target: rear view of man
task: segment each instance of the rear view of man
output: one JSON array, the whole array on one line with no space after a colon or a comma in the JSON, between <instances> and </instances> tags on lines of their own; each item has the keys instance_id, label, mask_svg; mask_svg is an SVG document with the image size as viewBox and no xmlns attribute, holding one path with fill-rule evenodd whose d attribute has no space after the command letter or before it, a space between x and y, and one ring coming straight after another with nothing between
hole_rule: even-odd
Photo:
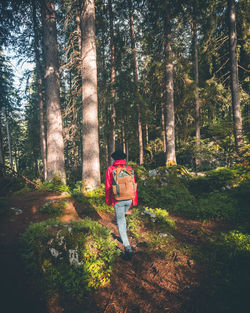
<instances>
[{"instance_id":1,"label":"rear view of man","mask_svg":"<svg viewBox=\"0 0 250 313\"><path fill-rule=\"evenodd\" d=\"M125 259L130 259L133 254L133 250L129 242L127 234L126 218L125 215L128 210L134 205L135 207L138 203L137 190L134 176L134 172L132 168L128 166L125 160L126 154L119 150L116 150L111 156L114 161L112 166L109 166L107 169L105 179L105 196L107 205L113 205L115 209L116 219L121 240L124 246L125 254L124 253Z\"/></svg>"}]
</instances>

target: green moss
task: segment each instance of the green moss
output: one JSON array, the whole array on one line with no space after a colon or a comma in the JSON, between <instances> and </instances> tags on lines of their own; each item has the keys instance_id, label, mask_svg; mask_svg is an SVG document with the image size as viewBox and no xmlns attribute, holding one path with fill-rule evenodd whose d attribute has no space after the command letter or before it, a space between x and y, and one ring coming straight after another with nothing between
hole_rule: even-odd
<instances>
[{"instance_id":1,"label":"green moss","mask_svg":"<svg viewBox=\"0 0 250 313\"><path fill-rule=\"evenodd\" d=\"M57 217L62 215L65 208L67 207L68 203L67 201L57 200L47 201L40 209L40 212L46 214L47 214L51 217Z\"/></svg>"}]
</instances>

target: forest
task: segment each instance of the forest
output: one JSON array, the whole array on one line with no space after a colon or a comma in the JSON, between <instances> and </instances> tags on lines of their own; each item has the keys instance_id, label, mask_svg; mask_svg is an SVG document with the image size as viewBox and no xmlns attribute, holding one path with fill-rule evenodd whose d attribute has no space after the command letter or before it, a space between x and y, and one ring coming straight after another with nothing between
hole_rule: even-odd
<instances>
[{"instance_id":1,"label":"forest","mask_svg":"<svg viewBox=\"0 0 250 313\"><path fill-rule=\"evenodd\" d=\"M0 289L4 312L49 313L155 313L160 312L183 313L219 313L248 312L249 305L250 261L250 200L249 55L249 0L157 0L1 0L0 8L0 272L2 279ZM138 204L126 218L129 235L136 252L132 262L125 262L121 257L123 247L120 241L113 208L105 203L105 172L113 162L111 155L117 148L127 154L126 161L134 169L138 188Z\"/></svg>"}]
</instances>

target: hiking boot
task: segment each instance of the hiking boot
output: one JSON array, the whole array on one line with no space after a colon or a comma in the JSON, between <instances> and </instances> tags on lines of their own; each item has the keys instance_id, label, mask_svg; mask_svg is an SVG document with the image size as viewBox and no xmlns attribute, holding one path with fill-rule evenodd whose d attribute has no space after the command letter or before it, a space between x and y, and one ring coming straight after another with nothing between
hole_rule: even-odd
<instances>
[{"instance_id":1,"label":"hiking boot","mask_svg":"<svg viewBox=\"0 0 250 313\"><path fill-rule=\"evenodd\" d=\"M134 254L134 252L131 246L127 246L126 248L125 246L123 258L125 260L131 260Z\"/></svg>"}]
</instances>

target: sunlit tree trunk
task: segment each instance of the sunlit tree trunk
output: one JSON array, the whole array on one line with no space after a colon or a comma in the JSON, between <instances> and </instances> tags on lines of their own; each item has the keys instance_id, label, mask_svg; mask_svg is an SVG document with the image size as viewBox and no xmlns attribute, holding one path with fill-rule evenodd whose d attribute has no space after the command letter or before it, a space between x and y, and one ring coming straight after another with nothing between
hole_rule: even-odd
<instances>
[{"instance_id":1,"label":"sunlit tree trunk","mask_svg":"<svg viewBox=\"0 0 250 313\"><path fill-rule=\"evenodd\" d=\"M230 56L231 76L231 86L232 106L233 110L234 128L235 145L238 153L240 152L240 149L244 144L242 132L242 120L240 104L239 84L238 71L237 52L236 54L237 44L236 22L235 1L233 0L228 0L228 13L229 35L229 52Z\"/></svg>"},{"instance_id":2,"label":"sunlit tree trunk","mask_svg":"<svg viewBox=\"0 0 250 313\"><path fill-rule=\"evenodd\" d=\"M123 119L122 134L122 139L123 151L126 155L126 143L125 128L125 124L124 126L125 123Z\"/></svg>"},{"instance_id":3,"label":"sunlit tree trunk","mask_svg":"<svg viewBox=\"0 0 250 313\"><path fill-rule=\"evenodd\" d=\"M42 68L40 60L39 43L39 38L38 31L39 33L37 22L37 16L36 1L34 0L32 2L32 16L33 20L34 42L35 57L36 67L37 79L38 101L39 105L40 127L40 138L41 154L43 166L43 176L46 181L47 178L47 173L46 142L45 128L44 121L44 105L42 91Z\"/></svg>"},{"instance_id":4,"label":"sunlit tree trunk","mask_svg":"<svg viewBox=\"0 0 250 313\"><path fill-rule=\"evenodd\" d=\"M161 109L162 110L161 115L162 131L163 146L163 150L165 154L166 152L166 135L165 128L166 130L165 125L165 109L163 105Z\"/></svg>"},{"instance_id":5,"label":"sunlit tree trunk","mask_svg":"<svg viewBox=\"0 0 250 313\"><path fill-rule=\"evenodd\" d=\"M64 183L66 179L64 163L64 146L62 126L62 118L60 104L59 75L59 65L58 56L55 9L54 2L50 0L42 0L41 2L43 41L43 49L45 68L45 73L44 77L45 83L45 92L47 112L47 177L49 180L55 175L59 175Z\"/></svg>"},{"instance_id":6,"label":"sunlit tree trunk","mask_svg":"<svg viewBox=\"0 0 250 313\"><path fill-rule=\"evenodd\" d=\"M83 186L88 190L100 186L100 166L99 153L98 118L97 80L96 50L95 35L95 5L94 0L89 0L87 1L83 0L83 8L81 14L81 28L82 50L81 54L82 66L82 90L83 112L83 167L82 172Z\"/></svg>"},{"instance_id":7,"label":"sunlit tree trunk","mask_svg":"<svg viewBox=\"0 0 250 313\"><path fill-rule=\"evenodd\" d=\"M131 0L128 0L129 15L130 25L131 46L132 50L133 58L133 73L135 86L136 92L136 96L138 116L138 129L139 149L139 163L141 166L144 162L143 141L142 129L141 112L141 107L139 102L138 85L138 70L137 59L135 41L135 35L133 17L133 9Z\"/></svg>"},{"instance_id":8,"label":"sunlit tree trunk","mask_svg":"<svg viewBox=\"0 0 250 313\"><path fill-rule=\"evenodd\" d=\"M173 61L172 42L171 21L167 15L165 23L165 40L166 62L166 136L167 140L166 149L167 150L166 157L166 165L171 165L176 164L175 141L175 123L174 100L174 90L173 67Z\"/></svg>"},{"instance_id":9,"label":"sunlit tree trunk","mask_svg":"<svg viewBox=\"0 0 250 313\"><path fill-rule=\"evenodd\" d=\"M110 41L111 61L111 132L109 140L109 152L110 150L109 157L109 163L111 166L111 153L115 151L115 132L116 118L115 99L115 85L114 87L115 81L115 52L114 39L113 18L112 4L111 0L108 0L109 16L110 36Z\"/></svg>"},{"instance_id":10,"label":"sunlit tree trunk","mask_svg":"<svg viewBox=\"0 0 250 313\"><path fill-rule=\"evenodd\" d=\"M193 20L192 23L193 44L194 54L194 66L195 86L195 119L196 139L196 145L199 151L200 143L200 110L199 91L199 72L198 53L198 49L197 30L197 26L195 20ZM197 155L195 161L197 169L200 165L200 159Z\"/></svg>"}]
</instances>

